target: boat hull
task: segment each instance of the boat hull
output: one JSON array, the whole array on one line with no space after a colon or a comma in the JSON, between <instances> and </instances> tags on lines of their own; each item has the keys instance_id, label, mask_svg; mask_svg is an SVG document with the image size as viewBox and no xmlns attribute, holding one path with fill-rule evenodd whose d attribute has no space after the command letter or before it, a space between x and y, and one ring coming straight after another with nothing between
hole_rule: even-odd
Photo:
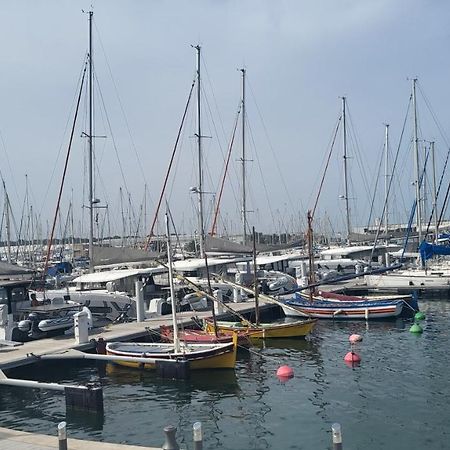
<instances>
[{"instance_id":1,"label":"boat hull","mask_svg":"<svg viewBox=\"0 0 450 450\"><path fill-rule=\"evenodd\" d=\"M283 338L304 337L310 333L316 324L316 320L304 320L278 324L261 324L258 327L240 323L241 322L231 322L217 321L217 327L219 332L226 333L242 332L245 331L250 339ZM212 323L208 321L207 326L208 331L213 331L214 327Z\"/></svg>"},{"instance_id":2,"label":"boat hull","mask_svg":"<svg viewBox=\"0 0 450 450\"><path fill-rule=\"evenodd\" d=\"M228 344L219 344L215 345L201 344L183 345L180 353L173 353L173 344L163 344L165 343L156 344L121 343L108 343L106 350L108 355L141 358L153 358L159 360L185 360L189 361L191 370L208 369L231 369L235 367L236 357L236 344L232 342ZM156 370L156 362L143 363L138 361L121 361L119 360L114 362L123 366L134 368Z\"/></svg>"},{"instance_id":3,"label":"boat hull","mask_svg":"<svg viewBox=\"0 0 450 450\"><path fill-rule=\"evenodd\" d=\"M402 313L405 303L403 300L391 301L355 301L347 302L331 300L315 300L311 301L303 299L299 294L295 298L285 301L287 307L283 307L284 313L289 316L295 316L297 311L299 316L307 314L311 317L325 319L382 319L398 317Z\"/></svg>"}]
</instances>

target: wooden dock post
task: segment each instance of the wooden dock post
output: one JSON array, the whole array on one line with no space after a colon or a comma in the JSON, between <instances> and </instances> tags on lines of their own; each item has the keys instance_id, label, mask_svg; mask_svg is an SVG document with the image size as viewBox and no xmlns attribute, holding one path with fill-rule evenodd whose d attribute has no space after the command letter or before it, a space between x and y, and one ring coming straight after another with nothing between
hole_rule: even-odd
<instances>
[{"instance_id":1,"label":"wooden dock post","mask_svg":"<svg viewBox=\"0 0 450 450\"><path fill-rule=\"evenodd\" d=\"M341 425L338 423L333 423L332 426L332 434L333 450L342 450L343 448L342 442Z\"/></svg>"},{"instance_id":2,"label":"wooden dock post","mask_svg":"<svg viewBox=\"0 0 450 450\"><path fill-rule=\"evenodd\" d=\"M58 430L58 438L59 450L66 450L68 449L67 444L67 433L66 429L67 423L64 421L59 423L57 428Z\"/></svg>"},{"instance_id":3,"label":"wooden dock post","mask_svg":"<svg viewBox=\"0 0 450 450\"><path fill-rule=\"evenodd\" d=\"M101 385L94 383L90 383L85 386L73 387L66 387L65 390L66 408L70 410L81 410L89 412L103 412L103 391Z\"/></svg>"},{"instance_id":4,"label":"wooden dock post","mask_svg":"<svg viewBox=\"0 0 450 450\"><path fill-rule=\"evenodd\" d=\"M163 450L179 450L180 448L177 442L176 441L176 434L177 428L171 425L164 427L165 439L165 441L162 447Z\"/></svg>"}]
</instances>

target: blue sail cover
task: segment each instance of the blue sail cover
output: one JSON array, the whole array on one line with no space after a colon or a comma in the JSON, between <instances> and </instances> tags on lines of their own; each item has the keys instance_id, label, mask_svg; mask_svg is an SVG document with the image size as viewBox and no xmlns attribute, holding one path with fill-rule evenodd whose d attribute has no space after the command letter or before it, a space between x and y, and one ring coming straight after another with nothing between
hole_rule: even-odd
<instances>
[{"instance_id":1,"label":"blue sail cover","mask_svg":"<svg viewBox=\"0 0 450 450\"><path fill-rule=\"evenodd\" d=\"M450 255L450 246L438 245L434 245L424 241L419 245L419 250L422 261L429 259L434 255Z\"/></svg>"}]
</instances>

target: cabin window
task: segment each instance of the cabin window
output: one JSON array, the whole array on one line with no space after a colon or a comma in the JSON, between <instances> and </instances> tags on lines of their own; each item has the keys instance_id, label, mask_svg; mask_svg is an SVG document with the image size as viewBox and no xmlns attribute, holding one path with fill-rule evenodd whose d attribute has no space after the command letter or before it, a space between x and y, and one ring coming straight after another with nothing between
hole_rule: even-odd
<instances>
[{"instance_id":1,"label":"cabin window","mask_svg":"<svg viewBox=\"0 0 450 450\"><path fill-rule=\"evenodd\" d=\"M11 296L12 302L19 302L26 301L28 298L26 290L24 287L17 287L12 289Z\"/></svg>"},{"instance_id":2,"label":"cabin window","mask_svg":"<svg viewBox=\"0 0 450 450\"><path fill-rule=\"evenodd\" d=\"M7 304L7 292L5 288L0 288L0 304Z\"/></svg>"}]
</instances>

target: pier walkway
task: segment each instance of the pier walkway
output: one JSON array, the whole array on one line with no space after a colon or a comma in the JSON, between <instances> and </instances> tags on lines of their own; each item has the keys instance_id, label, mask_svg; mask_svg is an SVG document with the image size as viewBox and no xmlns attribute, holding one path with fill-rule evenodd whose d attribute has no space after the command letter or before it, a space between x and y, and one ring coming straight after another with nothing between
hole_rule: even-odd
<instances>
[{"instance_id":1,"label":"pier walkway","mask_svg":"<svg viewBox=\"0 0 450 450\"><path fill-rule=\"evenodd\" d=\"M54 450L58 448L59 441L56 435L52 436L32 433L8 429L0 427L0 450ZM67 446L69 450L159 450L162 448L136 446L132 445L107 443L103 442L74 439L67 438ZM161 437L162 443L165 438Z\"/></svg>"}]
</instances>

